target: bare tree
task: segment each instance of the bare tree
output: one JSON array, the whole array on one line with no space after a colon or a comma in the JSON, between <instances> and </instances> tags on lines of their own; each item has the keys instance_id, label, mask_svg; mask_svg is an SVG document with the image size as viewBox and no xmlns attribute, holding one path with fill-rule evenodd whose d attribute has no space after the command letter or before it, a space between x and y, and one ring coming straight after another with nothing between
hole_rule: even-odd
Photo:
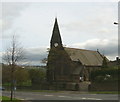
<instances>
[{"instance_id":1,"label":"bare tree","mask_svg":"<svg viewBox=\"0 0 120 102\"><path fill-rule=\"evenodd\" d=\"M14 84L14 80L15 82L14 78L15 80L14 75L15 68L18 63L19 62L24 59L24 52L23 47L21 47L17 40L15 35L12 36L12 40L10 44L10 45L5 52L5 54L3 56L3 60L10 66L11 70L11 102L13 98Z\"/></svg>"}]
</instances>

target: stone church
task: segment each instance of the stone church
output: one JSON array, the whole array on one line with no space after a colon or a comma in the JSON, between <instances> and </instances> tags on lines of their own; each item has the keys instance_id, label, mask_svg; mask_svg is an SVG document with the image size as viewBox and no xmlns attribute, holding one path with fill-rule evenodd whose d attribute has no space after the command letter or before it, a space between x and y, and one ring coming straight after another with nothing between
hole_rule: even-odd
<instances>
[{"instance_id":1,"label":"stone church","mask_svg":"<svg viewBox=\"0 0 120 102\"><path fill-rule=\"evenodd\" d=\"M63 84L72 83L79 83L85 81L89 81L90 79L90 72L93 70L97 70L95 69L101 68L103 62L104 56L97 51L88 50L82 49L71 48L63 47L62 41L58 24L57 19L56 17L52 33L52 35L50 43L50 50L48 55L47 70L47 81L50 83L65 83ZM107 58L106 59L108 62Z\"/></svg>"}]
</instances>

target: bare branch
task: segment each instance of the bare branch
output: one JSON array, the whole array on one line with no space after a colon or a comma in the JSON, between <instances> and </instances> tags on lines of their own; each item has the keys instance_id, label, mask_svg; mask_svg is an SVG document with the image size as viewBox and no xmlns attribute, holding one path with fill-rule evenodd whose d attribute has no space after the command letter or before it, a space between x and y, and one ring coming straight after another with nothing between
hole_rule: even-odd
<instances>
[{"instance_id":1,"label":"bare branch","mask_svg":"<svg viewBox=\"0 0 120 102\"><path fill-rule=\"evenodd\" d=\"M25 59L24 56L24 51L23 46L22 48L16 39L15 35L13 35L11 43L11 44L6 50L4 55L3 53L3 60L9 65L15 65L20 61L24 59Z\"/></svg>"}]
</instances>

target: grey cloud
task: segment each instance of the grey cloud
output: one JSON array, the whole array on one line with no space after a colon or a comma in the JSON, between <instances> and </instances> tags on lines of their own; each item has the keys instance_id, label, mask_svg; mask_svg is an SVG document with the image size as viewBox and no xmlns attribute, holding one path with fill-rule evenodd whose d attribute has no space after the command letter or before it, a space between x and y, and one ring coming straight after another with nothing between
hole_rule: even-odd
<instances>
[{"instance_id":1,"label":"grey cloud","mask_svg":"<svg viewBox=\"0 0 120 102\"><path fill-rule=\"evenodd\" d=\"M82 49L95 50L96 51L98 49L100 53L106 55L104 56L108 56L113 59L109 59L112 60L114 59L114 57L118 56L118 40L117 39L113 39L107 40L109 39L102 39L104 40L100 39L93 39L88 41L87 41L83 43L81 43L73 44L72 47L74 47Z\"/></svg>"},{"instance_id":2,"label":"grey cloud","mask_svg":"<svg viewBox=\"0 0 120 102\"><path fill-rule=\"evenodd\" d=\"M3 10L2 15L5 17L11 17L11 18L15 16L19 16L19 12L20 14L19 10L20 12L22 7L23 9L23 5L20 4L22 3L7 3L9 2L5 3L6 2L2 3L2 12Z\"/></svg>"},{"instance_id":3,"label":"grey cloud","mask_svg":"<svg viewBox=\"0 0 120 102\"><path fill-rule=\"evenodd\" d=\"M67 31L72 34L77 33L75 34L79 33L78 34L82 33L80 34L86 33L86 37L89 33L89 35L99 36L100 38L102 33L102 37L110 35L113 36L113 34L117 34L117 30L116 28L118 27L114 28L113 22L118 19L117 16L117 5L113 7L112 5L112 7L110 6L108 7L106 3L105 5L103 5L103 10L102 8L102 4L101 6L97 5L99 6L95 8L97 9L90 9L90 12L86 12L86 14L83 12L81 12L81 14L86 15L83 19L82 16L78 20L74 20L68 23L62 24L63 30ZM107 8L105 7L104 7L106 4ZM86 11L88 10L83 10Z\"/></svg>"},{"instance_id":4,"label":"grey cloud","mask_svg":"<svg viewBox=\"0 0 120 102\"><path fill-rule=\"evenodd\" d=\"M25 3L19 2L18 3L12 2L3 2L2 5L2 17L0 17L0 18L2 21L2 31L5 32L5 31L10 29L12 26L14 20L21 15L21 12L26 8L28 8L26 7L30 4L29 3ZM10 36L9 35L5 33L2 35L2 38L6 38Z\"/></svg>"},{"instance_id":5,"label":"grey cloud","mask_svg":"<svg viewBox=\"0 0 120 102\"><path fill-rule=\"evenodd\" d=\"M26 62L27 60L28 64L39 65L43 65L43 63L41 61L45 58L47 58L48 53L47 52L47 48L29 48L27 49L26 50L26 57L25 55L26 59Z\"/></svg>"},{"instance_id":6,"label":"grey cloud","mask_svg":"<svg viewBox=\"0 0 120 102\"><path fill-rule=\"evenodd\" d=\"M24 55L25 59L20 61L19 63L18 61L18 64L27 65L44 65L46 64L42 63L42 61L45 57L46 59L48 55L47 48L43 47L38 48L40 47L36 48L28 48L23 51L25 52ZM1 60L2 56L2 54L3 56L5 52L0 52L0 63L2 62L2 58Z\"/></svg>"},{"instance_id":7,"label":"grey cloud","mask_svg":"<svg viewBox=\"0 0 120 102\"><path fill-rule=\"evenodd\" d=\"M112 43L105 46L101 46L103 45L100 46L98 43L98 46L91 46L87 45L86 48L93 50L96 50L97 47L99 51L103 54L109 56L117 56L118 54L118 50L117 52L118 46L119 45L113 44ZM101 43L102 43L102 42L101 41Z\"/></svg>"},{"instance_id":8,"label":"grey cloud","mask_svg":"<svg viewBox=\"0 0 120 102\"><path fill-rule=\"evenodd\" d=\"M73 35L74 33L73 32L77 33L81 32L83 32L81 33L86 32L86 34L91 33L93 35L98 35L105 34L103 35L111 34L111 36L113 32L114 34L114 30L112 27L113 25L112 24L114 23L109 20L108 22L104 23L104 21L99 19L94 20L92 21L88 19L86 19L86 22L82 21L83 20L79 21L81 20L77 21L71 22L70 23L62 24L63 29L67 31L72 31ZM111 29L106 25L110 24L111 24L111 27L112 29ZM106 26L106 29L105 27Z\"/></svg>"}]
</instances>

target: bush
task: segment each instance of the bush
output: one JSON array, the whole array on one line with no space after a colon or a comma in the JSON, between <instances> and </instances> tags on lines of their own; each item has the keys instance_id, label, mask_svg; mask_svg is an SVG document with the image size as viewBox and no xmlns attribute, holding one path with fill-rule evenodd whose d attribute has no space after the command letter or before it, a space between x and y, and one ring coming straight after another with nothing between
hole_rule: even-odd
<instances>
[{"instance_id":1,"label":"bush","mask_svg":"<svg viewBox=\"0 0 120 102\"><path fill-rule=\"evenodd\" d=\"M28 70L23 68L19 66L15 66L15 68L13 74L13 79L12 80L14 80L14 84L17 85L23 85L21 84L25 83L29 81L29 75ZM11 67L12 66L4 65L2 67L2 83L7 86L10 86L11 82Z\"/></svg>"},{"instance_id":2,"label":"bush","mask_svg":"<svg viewBox=\"0 0 120 102\"><path fill-rule=\"evenodd\" d=\"M94 71L91 72L91 81L94 82L108 81L112 81L116 80L117 82L118 78L119 73L120 75L120 70L117 68L105 68L107 69L103 69Z\"/></svg>"},{"instance_id":3,"label":"bush","mask_svg":"<svg viewBox=\"0 0 120 102\"><path fill-rule=\"evenodd\" d=\"M30 69L29 72L30 79L32 83L32 85L37 85L35 84L39 85L45 81L46 75L45 71L41 69Z\"/></svg>"},{"instance_id":4,"label":"bush","mask_svg":"<svg viewBox=\"0 0 120 102\"><path fill-rule=\"evenodd\" d=\"M97 76L95 79L96 82L102 82L104 80L104 76Z\"/></svg>"},{"instance_id":5,"label":"bush","mask_svg":"<svg viewBox=\"0 0 120 102\"><path fill-rule=\"evenodd\" d=\"M79 84L76 84L75 86L75 90L78 91L79 91Z\"/></svg>"}]
</instances>

